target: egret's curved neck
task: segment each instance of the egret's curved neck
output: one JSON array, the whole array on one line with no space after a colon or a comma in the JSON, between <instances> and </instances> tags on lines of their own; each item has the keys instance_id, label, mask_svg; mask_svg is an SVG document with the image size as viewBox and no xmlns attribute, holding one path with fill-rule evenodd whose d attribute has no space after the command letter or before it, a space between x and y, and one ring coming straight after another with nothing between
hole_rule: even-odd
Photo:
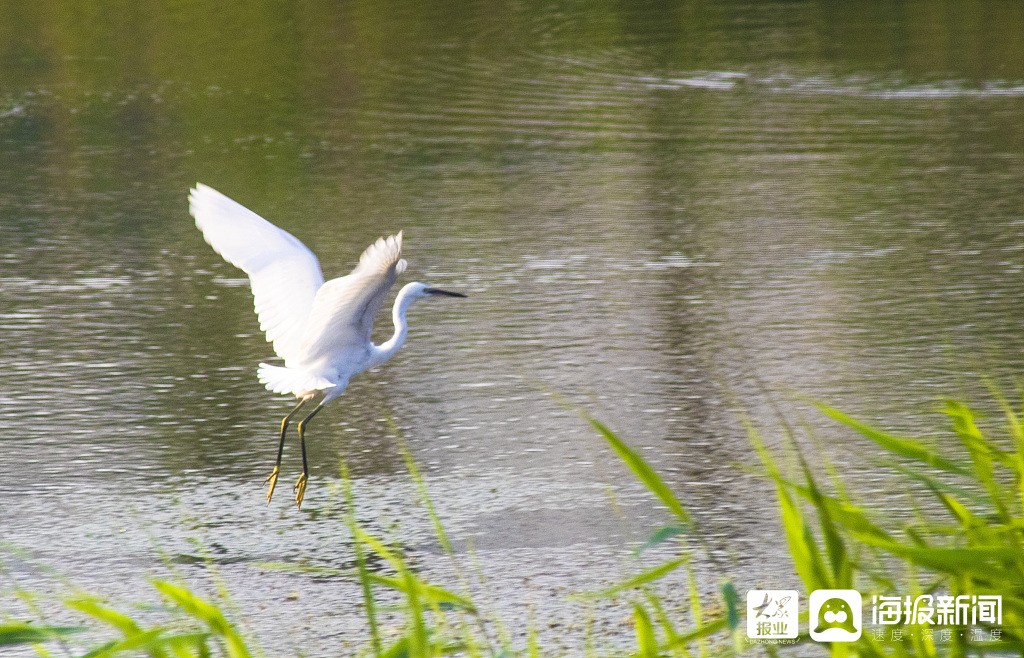
<instances>
[{"instance_id":1,"label":"egret's curved neck","mask_svg":"<svg viewBox=\"0 0 1024 658\"><path fill-rule=\"evenodd\" d=\"M406 312L416 298L412 295L414 287L410 284L400 290L394 304L392 314L395 331L392 337L387 341L376 347L374 359L376 364L383 363L392 357L403 345L407 336L407 329Z\"/></svg>"}]
</instances>

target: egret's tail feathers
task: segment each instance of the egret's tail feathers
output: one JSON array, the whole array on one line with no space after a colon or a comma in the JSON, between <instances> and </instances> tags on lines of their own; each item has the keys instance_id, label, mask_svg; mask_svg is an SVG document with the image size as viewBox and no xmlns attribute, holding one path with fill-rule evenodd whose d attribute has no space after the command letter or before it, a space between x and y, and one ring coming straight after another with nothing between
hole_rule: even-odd
<instances>
[{"instance_id":1,"label":"egret's tail feathers","mask_svg":"<svg viewBox=\"0 0 1024 658\"><path fill-rule=\"evenodd\" d=\"M305 371L299 369L277 366L261 363L258 368L258 380L265 385L268 390L277 393L301 396L335 386L335 384L320 376L312 375Z\"/></svg>"}]
</instances>

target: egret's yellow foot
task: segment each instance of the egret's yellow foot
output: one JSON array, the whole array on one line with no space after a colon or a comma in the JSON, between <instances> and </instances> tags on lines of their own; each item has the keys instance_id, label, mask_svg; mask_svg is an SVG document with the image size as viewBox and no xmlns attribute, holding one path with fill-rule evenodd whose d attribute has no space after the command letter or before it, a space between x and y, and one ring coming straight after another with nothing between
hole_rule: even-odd
<instances>
[{"instance_id":1,"label":"egret's yellow foot","mask_svg":"<svg viewBox=\"0 0 1024 658\"><path fill-rule=\"evenodd\" d=\"M270 503L280 471L280 465L275 465L274 469L265 482L269 486L267 494L267 503Z\"/></svg>"},{"instance_id":2,"label":"egret's yellow foot","mask_svg":"<svg viewBox=\"0 0 1024 658\"><path fill-rule=\"evenodd\" d=\"M306 473L302 473L299 478L294 487L295 493L295 499L297 507L301 509L308 478Z\"/></svg>"}]
</instances>

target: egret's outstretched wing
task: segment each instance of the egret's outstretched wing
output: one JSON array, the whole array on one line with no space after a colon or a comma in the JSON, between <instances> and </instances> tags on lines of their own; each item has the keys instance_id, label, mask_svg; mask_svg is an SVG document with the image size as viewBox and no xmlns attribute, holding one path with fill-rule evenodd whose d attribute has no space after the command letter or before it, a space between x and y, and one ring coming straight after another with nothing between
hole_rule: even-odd
<instances>
[{"instance_id":1,"label":"egret's outstretched wing","mask_svg":"<svg viewBox=\"0 0 1024 658\"><path fill-rule=\"evenodd\" d=\"M317 292L323 284L323 276L316 256L299 240L228 197L205 185L198 184L189 192L190 211L205 239L225 260L241 269L248 275L261 328L279 356L289 362L298 354L304 330Z\"/></svg>"},{"instance_id":2,"label":"egret's outstretched wing","mask_svg":"<svg viewBox=\"0 0 1024 658\"><path fill-rule=\"evenodd\" d=\"M310 315L304 340L304 358L308 363L341 355L351 349L364 350L370 342L373 322L389 290L406 267L406 261L401 259L402 231L393 236L379 239L364 251L357 266L350 274L327 282L317 292Z\"/></svg>"}]
</instances>

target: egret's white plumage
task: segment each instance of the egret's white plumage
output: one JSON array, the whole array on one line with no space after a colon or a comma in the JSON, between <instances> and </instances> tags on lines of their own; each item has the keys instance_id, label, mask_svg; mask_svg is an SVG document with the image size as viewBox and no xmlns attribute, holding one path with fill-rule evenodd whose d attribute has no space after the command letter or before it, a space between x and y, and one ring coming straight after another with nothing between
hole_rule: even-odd
<instances>
[{"instance_id":1,"label":"egret's white plumage","mask_svg":"<svg viewBox=\"0 0 1024 658\"><path fill-rule=\"evenodd\" d=\"M323 390L323 398L315 410L299 423L299 435L303 437L304 424L328 402L342 393L351 377L390 358L403 345L406 335L406 311L414 300L430 295L461 296L416 282L407 284L397 296L392 314L396 329L392 338L379 346L371 342L373 322L389 291L407 265L401 257L402 233L379 239L365 250L351 274L325 282L317 257L295 237L209 186L198 184L189 192L190 211L207 242L226 260L249 275L259 325L278 356L284 359L284 367L260 363L258 378L272 392L294 394L302 404ZM306 479L305 448L303 443L304 472L297 487L297 502L301 504ZM278 462L269 480L268 503L276 480L282 454L279 447ZM281 446L283 441L290 413L282 423Z\"/></svg>"},{"instance_id":2,"label":"egret's white plumage","mask_svg":"<svg viewBox=\"0 0 1024 658\"><path fill-rule=\"evenodd\" d=\"M189 193L190 211L205 239L225 260L242 270L249 276L260 327L278 355L288 361L298 356L305 329L305 322L313 307L314 299L324 282L319 263L315 255L299 240L228 197L203 184L198 184Z\"/></svg>"}]
</instances>

